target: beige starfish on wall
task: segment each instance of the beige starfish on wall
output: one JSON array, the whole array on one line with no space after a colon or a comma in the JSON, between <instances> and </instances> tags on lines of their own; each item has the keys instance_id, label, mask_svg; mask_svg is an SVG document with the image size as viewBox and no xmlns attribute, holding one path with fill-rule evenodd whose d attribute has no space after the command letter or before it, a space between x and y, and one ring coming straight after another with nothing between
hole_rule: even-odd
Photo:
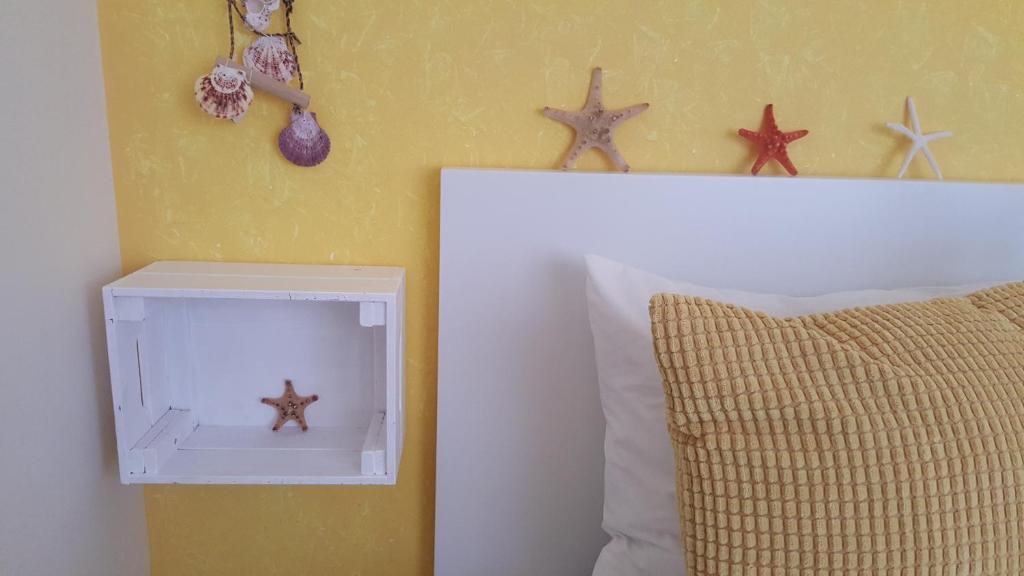
<instances>
[{"instance_id":1,"label":"beige starfish on wall","mask_svg":"<svg viewBox=\"0 0 1024 576\"><path fill-rule=\"evenodd\" d=\"M592 73L589 91L585 105L580 111L567 111L546 107L542 110L545 116L571 126L576 132L575 141L560 167L564 170L573 167L581 155L589 148L597 148L605 152L620 171L628 172L630 167L616 147L613 141L613 130L624 121L641 113L649 107L648 103L639 104L616 110L605 110L602 101L602 68L595 68Z\"/></svg>"}]
</instances>

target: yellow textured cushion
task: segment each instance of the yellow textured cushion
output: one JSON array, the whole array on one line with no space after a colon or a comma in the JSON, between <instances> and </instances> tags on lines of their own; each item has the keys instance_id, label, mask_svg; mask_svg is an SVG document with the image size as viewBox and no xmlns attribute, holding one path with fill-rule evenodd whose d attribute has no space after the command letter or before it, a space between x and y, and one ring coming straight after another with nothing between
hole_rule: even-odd
<instances>
[{"instance_id":1,"label":"yellow textured cushion","mask_svg":"<svg viewBox=\"0 0 1024 576\"><path fill-rule=\"evenodd\" d=\"M656 356L664 379L669 430L676 453L677 486L688 576L748 574L910 575L967 574L1024 574L1024 286L1021 282L959 298L865 308L797 318L779 318L698 298L664 294L653 297L650 307Z\"/></svg>"}]
</instances>

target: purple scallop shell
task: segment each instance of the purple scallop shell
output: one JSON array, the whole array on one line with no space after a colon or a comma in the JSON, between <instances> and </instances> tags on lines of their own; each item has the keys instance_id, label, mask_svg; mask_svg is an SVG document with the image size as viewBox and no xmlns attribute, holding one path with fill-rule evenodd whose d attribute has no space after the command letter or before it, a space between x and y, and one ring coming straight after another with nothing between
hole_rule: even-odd
<instances>
[{"instance_id":1,"label":"purple scallop shell","mask_svg":"<svg viewBox=\"0 0 1024 576\"><path fill-rule=\"evenodd\" d=\"M330 139L327 134L319 125L316 120L316 114L306 110L292 111L290 124L279 133L279 148L286 159L299 166L308 167L319 165L328 155L331 147Z\"/></svg>"}]
</instances>

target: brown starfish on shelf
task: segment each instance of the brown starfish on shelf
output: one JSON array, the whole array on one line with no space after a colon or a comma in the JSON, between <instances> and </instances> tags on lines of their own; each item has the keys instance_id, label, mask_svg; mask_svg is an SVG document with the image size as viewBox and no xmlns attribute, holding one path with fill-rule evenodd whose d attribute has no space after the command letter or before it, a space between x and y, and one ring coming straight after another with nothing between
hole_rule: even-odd
<instances>
[{"instance_id":1,"label":"brown starfish on shelf","mask_svg":"<svg viewBox=\"0 0 1024 576\"><path fill-rule=\"evenodd\" d=\"M295 420L303 431L309 430L303 413L310 404L318 400L318 395L302 396L296 394L291 380L285 380L285 391L282 396L275 398L262 398L261 402L275 407L278 412L278 419L271 430L278 431L288 420Z\"/></svg>"},{"instance_id":2,"label":"brown starfish on shelf","mask_svg":"<svg viewBox=\"0 0 1024 576\"><path fill-rule=\"evenodd\" d=\"M620 171L628 172L630 167L616 147L613 141L613 130L621 123L641 113L649 107L648 103L639 104L616 110L605 110L602 101L602 68L595 68L592 72L590 87L585 105L580 111L568 111L545 107L542 112L547 117L571 126L576 132L575 141L560 167L564 170L573 167L580 156L589 148L597 148L605 152Z\"/></svg>"}]
</instances>

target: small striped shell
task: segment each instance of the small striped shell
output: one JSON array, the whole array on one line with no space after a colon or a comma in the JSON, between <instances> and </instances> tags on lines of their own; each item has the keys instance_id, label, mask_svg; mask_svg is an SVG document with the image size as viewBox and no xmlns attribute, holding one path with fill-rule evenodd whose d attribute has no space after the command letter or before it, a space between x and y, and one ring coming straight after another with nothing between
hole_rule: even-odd
<instances>
[{"instance_id":1,"label":"small striped shell","mask_svg":"<svg viewBox=\"0 0 1024 576\"><path fill-rule=\"evenodd\" d=\"M326 133L319 125L316 119L316 114L305 110L294 110L291 115L291 123L279 133L279 148L286 159L299 166L308 167L314 166L322 162L328 156L331 146L330 139Z\"/></svg>"},{"instance_id":2,"label":"small striped shell","mask_svg":"<svg viewBox=\"0 0 1024 576\"><path fill-rule=\"evenodd\" d=\"M281 82L287 83L296 73L297 68L295 58L288 48L284 39L278 36L261 36L243 51L243 62L248 67L268 75Z\"/></svg>"},{"instance_id":3,"label":"small striped shell","mask_svg":"<svg viewBox=\"0 0 1024 576\"><path fill-rule=\"evenodd\" d=\"M244 71L224 65L217 65L210 74L202 76L195 83L195 97L201 108L209 114L217 118L238 120L245 114L253 98L253 92Z\"/></svg>"}]
</instances>

